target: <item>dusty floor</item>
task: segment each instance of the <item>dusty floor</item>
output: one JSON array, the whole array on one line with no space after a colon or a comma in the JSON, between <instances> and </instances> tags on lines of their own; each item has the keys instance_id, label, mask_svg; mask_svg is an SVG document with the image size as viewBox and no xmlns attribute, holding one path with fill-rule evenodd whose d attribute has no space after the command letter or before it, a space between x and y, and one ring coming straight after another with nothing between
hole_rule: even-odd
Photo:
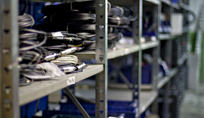
<instances>
[{"instance_id":1,"label":"dusty floor","mask_svg":"<svg viewBox=\"0 0 204 118\"><path fill-rule=\"evenodd\" d=\"M204 85L201 85L197 91L189 91L191 90L186 91L185 97L180 110L180 118L204 118Z\"/></svg>"}]
</instances>

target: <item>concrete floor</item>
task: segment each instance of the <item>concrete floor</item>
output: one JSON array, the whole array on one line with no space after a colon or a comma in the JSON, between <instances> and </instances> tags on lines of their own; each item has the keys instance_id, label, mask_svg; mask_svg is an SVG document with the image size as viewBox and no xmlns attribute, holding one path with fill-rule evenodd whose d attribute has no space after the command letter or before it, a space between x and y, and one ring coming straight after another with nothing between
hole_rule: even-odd
<instances>
[{"instance_id":1,"label":"concrete floor","mask_svg":"<svg viewBox=\"0 0 204 118\"><path fill-rule=\"evenodd\" d=\"M199 89L195 91L187 90L185 96L185 97L180 110L180 118L204 118L204 85L200 85Z\"/></svg>"}]
</instances>

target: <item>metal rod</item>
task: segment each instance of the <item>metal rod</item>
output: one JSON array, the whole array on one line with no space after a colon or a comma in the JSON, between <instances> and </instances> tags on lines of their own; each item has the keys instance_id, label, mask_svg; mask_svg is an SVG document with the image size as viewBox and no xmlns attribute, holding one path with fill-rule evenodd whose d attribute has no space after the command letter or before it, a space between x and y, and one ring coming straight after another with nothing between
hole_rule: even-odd
<instances>
[{"instance_id":1,"label":"metal rod","mask_svg":"<svg viewBox=\"0 0 204 118\"><path fill-rule=\"evenodd\" d=\"M95 1L96 11L96 53L95 57L97 65L98 64L103 64L104 66L104 71L96 75L96 104L95 117L98 118L107 118L108 115L107 106L108 101L107 103L108 79L108 75L107 77L108 71L107 55L108 39L108 1L106 0L97 0Z\"/></svg>"},{"instance_id":2,"label":"metal rod","mask_svg":"<svg viewBox=\"0 0 204 118\"><path fill-rule=\"evenodd\" d=\"M132 78L134 83L133 82L133 97L134 101L136 98L138 101L138 113L140 113L140 95L141 87L140 89L141 83L142 74L141 76L142 68L142 54L141 39L140 41L142 34L142 26L143 22L142 24L143 19L142 21L143 15L143 0L136 0L134 3L133 7L135 12L138 16L138 20L137 20L133 22L133 34L134 44L139 44L139 50L140 48L139 52L133 55L133 78ZM137 88L134 88L135 87L134 84L138 84L137 85ZM134 79L136 76L137 80L135 82ZM135 74L135 71L139 71L137 72ZM140 116L138 117L140 118Z\"/></svg>"},{"instance_id":3,"label":"metal rod","mask_svg":"<svg viewBox=\"0 0 204 118\"><path fill-rule=\"evenodd\" d=\"M124 74L123 73L122 71L118 70L117 71L117 72L121 78L126 84L131 91L132 89L132 88L131 84Z\"/></svg>"},{"instance_id":4,"label":"metal rod","mask_svg":"<svg viewBox=\"0 0 204 118\"><path fill-rule=\"evenodd\" d=\"M77 99L80 100L84 101L88 103L95 104L95 101L87 99L82 97L78 97L76 96Z\"/></svg>"},{"instance_id":5,"label":"metal rod","mask_svg":"<svg viewBox=\"0 0 204 118\"><path fill-rule=\"evenodd\" d=\"M70 91L68 88L65 88L64 90L65 92L74 103L79 110L85 118L90 118L90 117L83 107L81 105L76 98Z\"/></svg>"},{"instance_id":6,"label":"metal rod","mask_svg":"<svg viewBox=\"0 0 204 118\"><path fill-rule=\"evenodd\" d=\"M0 15L1 17L0 22L1 24L0 29L1 27L0 34L0 38L1 42L0 51L1 64L0 69L1 73L0 82L0 86L1 90L0 94L0 107L1 111L0 116L2 118L18 118L20 117L19 102L19 94L18 90L19 86L19 79L18 58L19 54L18 50L19 42L18 44L19 39L18 32L19 34L18 23L18 1L14 0L0 0Z\"/></svg>"},{"instance_id":7,"label":"metal rod","mask_svg":"<svg viewBox=\"0 0 204 118\"><path fill-rule=\"evenodd\" d=\"M132 89L132 88L131 84L127 78L123 73L120 69L119 71L119 68L114 65L115 64L109 63L119 75L119 76L124 83L126 83L126 84L131 91Z\"/></svg>"}]
</instances>

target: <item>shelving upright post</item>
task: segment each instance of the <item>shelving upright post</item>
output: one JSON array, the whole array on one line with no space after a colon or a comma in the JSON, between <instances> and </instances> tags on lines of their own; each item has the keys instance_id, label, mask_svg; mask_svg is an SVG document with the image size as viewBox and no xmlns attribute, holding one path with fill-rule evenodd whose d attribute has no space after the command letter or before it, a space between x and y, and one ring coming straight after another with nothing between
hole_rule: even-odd
<instances>
[{"instance_id":1,"label":"shelving upright post","mask_svg":"<svg viewBox=\"0 0 204 118\"><path fill-rule=\"evenodd\" d=\"M18 118L20 117L19 113L19 99L18 95L19 95L18 89L19 83L18 85L19 79L18 58L18 36L19 38L18 31L18 1L16 0L0 0L0 24L1 22L0 29L1 27L0 34L0 65L1 63L0 70L0 91L1 89L0 96L0 117L3 118Z\"/></svg>"},{"instance_id":2,"label":"shelving upright post","mask_svg":"<svg viewBox=\"0 0 204 118\"><path fill-rule=\"evenodd\" d=\"M158 46L157 46L152 49L153 60L152 71L152 84L153 90L156 90L157 91L158 78L159 68L158 59L160 56L160 41L157 42L159 43ZM161 10L161 2L159 2L159 4L154 6L153 8L153 12L154 16L153 14L154 18L153 16L154 26L154 30L157 35L157 40L160 40L158 39L159 31L159 25L160 23L159 18ZM157 99L153 102L152 107L152 112L155 114L159 113L158 112L158 106Z\"/></svg>"},{"instance_id":3,"label":"shelving upright post","mask_svg":"<svg viewBox=\"0 0 204 118\"><path fill-rule=\"evenodd\" d=\"M107 44L108 38L107 40L108 30L108 1L106 0L96 0L96 39L96 56L95 54L96 63L105 65L104 66L104 70L100 74L96 75L96 111L95 109L96 118L106 118L108 114L107 107L107 94L108 78L107 74L108 74L107 52Z\"/></svg>"},{"instance_id":4,"label":"shelving upright post","mask_svg":"<svg viewBox=\"0 0 204 118\"><path fill-rule=\"evenodd\" d=\"M132 80L133 83L132 84L133 100L138 100L138 109L139 108L140 104L139 105L140 101L140 93L141 77L142 56L141 43L141 39L140 41L142 34L142 19L143 7L142 9L143 4L143 0L136 0L133 5L134 11L138 17L138 19L137 20L133 22L133 33L132 31L133 36L134 44L138 44L139 46L139 50L140 48L139 52L134 53L133 55L133 59ZM140 109L139 109L138 110L138 113L140 113ZM135 85L137 85L137 88L135 88ZM137 79L137 80L135 79L136 77Z\"/></svg>"}]
</instances>

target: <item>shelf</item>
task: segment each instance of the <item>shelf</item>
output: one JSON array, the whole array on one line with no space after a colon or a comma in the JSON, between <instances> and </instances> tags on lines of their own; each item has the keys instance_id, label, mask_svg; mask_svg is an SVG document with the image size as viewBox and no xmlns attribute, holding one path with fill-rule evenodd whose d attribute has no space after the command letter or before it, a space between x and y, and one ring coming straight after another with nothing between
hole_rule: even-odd
<instances>
[{"instance_id":1,"label":"shelf","mask_svg":"<svg viewBox=\"0 0 204 118\"><path fill-rule=\"evenodd\" d=\"M108 100L123 101L132 101L132 91L128 90L113 90L109 89L108 92L107 98ZM75 89L75 96L82 98L86 98L85 99L94 101L95 99L95 89Z\"/></svg>"},{"instance_id":2,"label":"shelf","mask_svg":"<svg viewBox=\"0 0 204 118\"><path fill-rule=\"evenodd\" d=\"M156 99L158 95L159 94L155 91L150 91L146 92L141 92L140 95L141 95L140 98L140 114L139 112L140 115L147 110L147 109Z\"/></svg>"},{"instance_id":3,"label":"shelf","mask_svg":"<svg viewBox=\"0 0 204 118\"><path fill-rule=\"evenodd\" d=\"M159 45L159 41L157 40L158 41L153 41L141 44L142 51L143 50L144 50L156 47Z\"/></svg>"},{"instance_id":4,"label":"shelf","mask_svg":"<svg viewBox=\"0 0 204 118\"><path fill-rule=\"evenodd\" d=\"M178 64L178 66L182 66L184 63L188 58L188 54L187 53L183 55L181 59L179 59Z\"/></svg>"},{"instance_id":5,"label":"shelf","mask_svg":"<svg viewBox=\"0 0 204 118\"><path fill-rule=\"evenodd\" d=\"M174 3L172 3L172 7L177 10L181 9L180 8L180 6L178 4Z\"/></svg>"},{"instance_id":6,"label":"shelf","mask_svg":"<svg viewBox=\"0 0 204 118\"><path fill-rule=\"evenodd\" d=\"M129 90L128 86L126 84L122 83L108 83L108 88L111 89ZM84 80L82 81L77 83L77 87L79 87L83 88L84 86L90 88L95 88L95 80ZM152 85L148 84L143 84L140 86L141 90L151 90L152 89ZM137 84L135 87L137 88Z\"/></svg>"},{"instance_id":7,"label":"shelf","mask_svg":"<svg viewBox=\"0 0 204 118\"><path fill-rule=\"evenodd\" d=\"M139 45L126 45L118 44L115 46L116 48L115 50L109 49L108 50L108 55L107 53L108 59L112 59L123 56L128 55L132 53L134 53L138 51L139 51L140 47L139 49ZM73 54L75 55L80 59L90 59L95 58L95 51L86 51L82 52L78 52ZM158 39L157 41L153 41L145 43L144 42L141 46L142 50L144 50L158 46L159 42L158 44Z\"/></svg>"},{"instance_id":8,"label":"shelf","mask_svg":"<svg viewBox=\"0 0 204 118\"><path fill-rule=\"evenodd\" d=\"M123 56L133 53L139 51L139 45L118 45L116 50L112 50L108 51L108 59L111 59Z\"/></svg>"},{"instance_id":9,"label":"shelf","mask_svg":"<svg viewBox=\"0 0 204 118\"><path fill-rule=\"evenodd\" d=\"M112 5L117 5L121 6L119 5L124 6L132 6L134 4L134 0L124 0L126 1L122 0L108 0L111 4Z\"/></svg>"},{"instance_id":10,"label":"shelf","mask_svg":"<svg viewBox=\"0 0 204 118\"><path fill-rule=\"evenodd\" d=\"M159 94L155 91L144 91L146 92L141 91L140 94L141 95L140 98L140 113L138 114L141 114L154 102L158 95ZM108 100L123 101L132 101L132 91L128 90L110 90L109 88L108 93ZM92 100L92 102L95 98L95 89L88 89L84 90L80 89L76 89L75 91L75 95L78 97L87 99L88 100Z\"/></svg>"},{"instance_id":11,"label":"shelf","mask_svg":"<svg viewBox=\"0 0 204 118\"><path fill-rule=\"evenodd\" d=\"M124 45L119 44L115 46L117 47L116 48L115 50L109 49L108 50L108 55L107 53L108 59L111 59L123 56L139 51L139 46L137 45ZM78 52L74 54L80 59L88 59L95 58L95 51L86 51L82 52Z\"/></svg>"},{"instance_id":12,"label":"shelf","mask_svg":"<svg viewBox=\"0 0 204 118\"><path fill-rule=\"evenodd\" d=\"M146 92L141 91L140 94L141 95L140 100L140 114L144 112L152 103L156 98L158 94L156 91L144 91ZM110 90L109 88L108 93L108 100L123 101L132 101L132 91L128 90ZM78 97L83 98L90 100L94 100L95 98L95 89L90 89L84 90L80 89L76 89L75 91L75 95Z\"/></svg>"},{"instance_id":13,"label":"shelf","mask_svg":"<svg viewBox=\"0 0 204 118\"><path fill-rule=\"evenodd\" d=\"M172 70L169 75L165 76L164 78L160 79L157 85L157 89L161 89L165 84L169 82L170 78L171 79L177 74L178 70L177 68L176 68Z\"/></svg>"},{"instance_id":14,"label":"shelf","mask_svg":"<svg viewBox=\"0 0 204 118\"><path fill-rule=\"evenodd\" d=\"M132 6L133 5L135 1L133 0L107 0L113 5L117 5L128 6ZM160 3L160 1L158 0L143 0L145 6L146 5L150 5L154 4L155 5L159 5Z\"/></svg>"},{"instance_id":15,"label":"shelf","mask_svg":"<svg viewBox=\"0 0 204 118\"><path fill-rule=\"evenodd\" d=\"M73 84L68 83L68 80L70 80L70 78L75 78L75 83L76 83L89 77L97 74L104 70L102 65L89 65L82 71L84 72L73 73L75 74L70 74L60 77L53 78L52 80L38 81L36 81L32 84L28 86L20 87L19 90L19 104L22 105L23 105L30 102L38 99L51 93L64 88Z\"/></svg>"},{"instance_id":16,"label":"shelf","mask_svg":"<svg viewBox=\"0 0 204 118\"><path fill-rule=\"evenodd\" d=\"M168 40L172 39L172 35L170 34L159 34L159 36L158 36L160 40Z\"/></svg>"},{"instance_id":17,"label":"shelf","mask_svg":"<svg viewBox=\"0 0 204 118\"><path fill-rule=\"evenodd\" d=\"M127 85L125 84L117 83L113 83L115 84L110 83L108 87L111 89L129 89ZM140 88L142 89L140 90L151 90L152 89L152 85L150 84L141 84ZM137 85L134 86L137 88ZM130 86L132 87L132 83Z\"/></svg>"},{"instance_id":18,"label":"shelf","mask_svg":"<svg viewBox=\"0 0 204 118\"><path fill-rule=\"evenodd\" d=\"M179 4L181 8L187 11L191 11L190 10L189 6L186 5L182 3Z\"/></svg>"},{"instance_id":19,"label":"shelf","mask_svg":"<svg viewBox=\"0 0 204 118\"><path fill-rule=\"evenodd\" d=\"M150 5L154 4L155 5L160 5L160 1L158 0L144 0L144 5Z\"/></svg>"}]
</instances>

